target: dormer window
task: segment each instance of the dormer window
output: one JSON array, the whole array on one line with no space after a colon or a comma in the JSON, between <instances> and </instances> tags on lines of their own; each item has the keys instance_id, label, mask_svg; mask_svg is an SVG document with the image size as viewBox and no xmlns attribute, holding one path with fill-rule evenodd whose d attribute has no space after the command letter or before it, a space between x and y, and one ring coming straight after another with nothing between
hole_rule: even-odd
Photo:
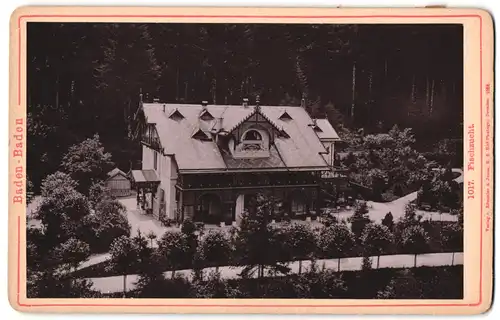
<instances>
[{"instance_id":1,"label":"dormer window","mask_svg":"<svg viewBox=\"0 0 500 320\"><path fill-rule=\"evenodd\" d=\"M268 132L264 129L252 127L250 128L241 135L240 142L233 141L230 145L230 149L233 154L234 158L256 158L269 157L269 142L270 137Z\"/></svg>"},{"instance_id":2,"label":"dormer window","mask_svg":"<svg viewBox=\"0 0 500 320\"><path fill-rule=\"evenodd\" d=\"M258 131L254 130L248 130L244 135L242 140L253 141L260 141L262 140L262 136Z\"/></svg>"},{"instance_id":3,"label":"dormer window","mask_svg":"<svg viewBox=\"0 0 500 320\"><path fill-rule=\"evenodd\" d=\"M308 125L311 127L312 127L312 129L316 132L323 132L323 131L317 124L317 120L315 119L313 119L313 123Z\"/></svg>"},{"instance_id":4,"label":"dormer window","mask_svg":"<svg viewBox=\"0 0 500 320\"><path fill-rule=\"evenodd\" d=\"M278 137L281 138L286 138L284 139L290 138L290 137L284 129L280 129L282 130L278 131Z\"/></svg>"},{"instance_id":5,"label":"dormer window","mask_svg":"<svg viewBox=\"0 0 500 320\"><path fill-rule=\"evenodd\" d=\"M287 121L292 120L292 118L287 111L284 111L279 118L279 119L283 121Z\"/></svg>"},{"instance_id":6,"label":"dormer window","mask_svg":"<svg viewBox=\"0 0 500 320\"><path fill-rule=\"evenodd\" d=\"M314 131L317 132L323 132L323 131L319 126L315 125L316 126L313 126Z\"/></svg>"},{"instance_id":7,"label":"dormer window","mask_svg":"<svg viewBox=\"0 0 500 320\"><path fill-rule=\"evenodd\" d=\"M192 138L202 141L212 141L211 137L206 133L203 130L199 129L197 130L196 130L192 136Z\"/></svg>"},{"instance_id":8,"label":"dormer window","mask_svg":"<svg viewBox=\"0 0 500 320\"><path fill-rule=\"evenodd\" d=\"M214 118L210 112L208 110L204 109L201 113L200 115L200 119L204 120L205 121L210 121L214 119Z\"/></svg>"},{"instance_id":9,"label":"dormer window","mask_svg":"<svg viewBox=\"0 0 500 320\"><path fill-rule=\"evenodd\" d=\"M180 113L178 109L175 109L169 116L169 118L176 121L180 121L180 120L184 119L184 116Z\"/></svg>"},{"instance_id":10,"label":"dormer window","mask_svg":"<svg viewBox=\"0 0 500 320\"><path fill-rule=\"evenodd\" d=\"M254 151L263 150L263 139L261 134L256 130L247 130L242 137L242 150L249 151Z\"/></svg>"}]
</instances>

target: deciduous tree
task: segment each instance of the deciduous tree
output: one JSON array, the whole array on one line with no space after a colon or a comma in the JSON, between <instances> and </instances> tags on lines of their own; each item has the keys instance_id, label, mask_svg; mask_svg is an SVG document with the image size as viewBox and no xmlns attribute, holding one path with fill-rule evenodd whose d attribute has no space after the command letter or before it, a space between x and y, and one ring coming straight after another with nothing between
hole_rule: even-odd
<instances>
[{"instance_id":1,"label":"deciduous tree","mask_svg":"<svg viewBox=\"0 0 500 320\"><path fill-rule=\"evenodd\" d=\"M317 240L314 233L309 226L300 224L291 224L286 230L287 237L285 240L288 246L291 250L291 256L293 260L299 260L299 274L301 274L302 268L302 259L309 259L313 258L316 254L318 249Z\"/></svg>"},{"instance_id":2,"label":"deciduous tree","mask_svg":"<svg viewBox=\"0 0 500 320\"><path fill-rule=\"evenodd\" d=\"M417 255L424 252L428 250L429 244L429 237L427 233L424 228L418 225L408 225L403 231L401 237L401 245L403 250L410 253L414 254L414 267L416 267L417 259Z\"/></svg>"},{"instance_id":3,"label":"deciduous tree","mask_svg":"<svg viewBox=\"0 0 500 320\"><path fill-rule=\"evenodd\" d=\"M128 237L124 236L120 236L113 241L110 247L110 252L111 258L109 262L108 269L123 275L123 295L125 296L127 291L126 280L129 273L137 267L138 250L136 245L132 239Z\"/></svg>"},{"instance_id":4,"label":"deciduous tree","mask_svg":"<svg viewBox=\"0 0 500 320\"><path fill-rule=\"evenodd\" d=\"M319 236L319 245L322 251L327 257L331 257L338 258L338 266L337 271L340 271L340 259L347 256L353 249L355 245L355 239L353 233L349 230L347 226L343 224L333 224L335 225L321 229Z\"/></svg>"},{"instance_id":5,"label":"deciduous tree","mask_svg":"<svg viewBox=\"0 0 500 320\"><path fill-rule=\"evenodd\" d=\"M193 257L190 253L191 253L188 239L185 234L173 231L166 231L158 243L159 247L159 251L167 265L171 269L172 275L172 280L175 276L175 271L181 267L187 265L191 262Z\"/></svg>"},{"instance_id":6,"label":"deciduous tree","mask_svg":"<svg viewBox=\"0 0 500 320\"><path fill-rule=\"evenodd\" d=\"M394 240L391 232L386 226L377 224L368 224L365 228L361 238L361 243L363 247L365 254L370 255L377 255L377 268L379 268L380 256L388 251Z\"/></svg>"},{"instance_id":7,"label":"deciduous tree","mask_svg":"<svg viewBox=\"0 0 500 320\"><path fill-rule=\"evenodd\" d=\"M91 138L89 138L75 145L71 146L63 158L61 164L65 171L69 173L75 181L79 181L78 187L81 192L88 193L89 189L93 182L104 179L106 174L113 165L111 158L111 154L105 151L100 141L98 133Z\"/></svg>"},{"instance_id":8,"label":"deciduous tree","mask_svg":"<svg viewBox=\"0 0 500 320\"><path fill-rule=\"evenodd\" d=\"M219 270L219 266L229 263L231 256L232 250L231 245L228 238L221 232L210 231L206 234L202 240L200 247L200 258L206 263L211 266L215 264L216 272L220 271Z\"/></svg>"},{"instance_id":9,"label":"deciduous tree","mask_svg":"<svg viewBox=\"0 0 500 320\"><path fill-rule=\"evenodd\" d=\"M442 233L442 241L446 249L452 251L452 260L451 264L454 265L454 260L455 252L459 252L463 250L464 240L463 234L465 232L458 222L457 223L449 224L443 226Z\"/></svg>"}]
</instances>

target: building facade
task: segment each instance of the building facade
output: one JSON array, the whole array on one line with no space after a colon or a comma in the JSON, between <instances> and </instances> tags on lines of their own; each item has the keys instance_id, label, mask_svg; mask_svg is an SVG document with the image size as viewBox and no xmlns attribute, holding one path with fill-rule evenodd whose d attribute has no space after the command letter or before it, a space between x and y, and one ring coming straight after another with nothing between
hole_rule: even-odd
<instances>
[{"instance_id":1,"label":"building facade","mask_svg":"<svg viewBox=\"0 0 500 320\"><path fill-rule=\"evenodd\" d=\"M181 221L188 219L210 223L238 223L244 210L249 208L258 193L265 193L276 200L276 215L288 214L292 216L318 213L322 204L320 189L326 178L335 178L334 159L335 143L340 140L334 129L326 119L312 119L303 107L249 105L246 99L242 105L209 105L205 102L198 105L151 103L141 103L141 109L146 121L142 135L142 170L134 170L131 175L138 191L138 201L158 219L167 219Z\"/></svg>"}]
</instances>

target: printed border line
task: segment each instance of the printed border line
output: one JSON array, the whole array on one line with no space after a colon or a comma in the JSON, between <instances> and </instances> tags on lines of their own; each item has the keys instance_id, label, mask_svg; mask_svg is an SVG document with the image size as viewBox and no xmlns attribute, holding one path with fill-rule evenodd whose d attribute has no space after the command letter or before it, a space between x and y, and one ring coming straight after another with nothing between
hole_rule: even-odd
<instances>
[{"instance_id":1,"label":"printed border line","mask_svg":"<svg viewBox=\"0 0 500 320\"><path fill-rule=\"evenodd\" d=\"M287 19L317 19L334 18L338 19L345 18L450 18L479 18L480 24L480 111L481 115L480 126L481 135L480 136L481 150L480 154L481 174L481 181L483 178L483 171L482 167L483 157L483 135L482 131L483 119L483 92L482 87L483 79L482 75L483 67L482 45L483 41L482 27L483 23L481 15L375 15L353 16L337 16L333 15L319 16L283 16L239 15L20 15L18 21L18 106L21 105L21 22L23 18L124 18L232 18ZM143 304L139 305L129 304L28 304L20 302L20 245L21 241L20 236L20 215L18 215L17 224L17 231L18 235L17 240L17 304L22 307L69 306L73 306L78 307L83 306L126 307L253 307L264 308L291 307L295 308L300 307L397 307L430 307L434 306L451 307L473 307L478 306L482 303L483 293L482 291L483 269L483 188L482 183L480 185L480 203L481 207L480 211L481 215L480 226L480 262L479 301L476 303L462 304L458 303L424 304L355 304L319 305L315 304L307 305L259 305L251 304L247 305L241 304L209 304L205 305L195 304Z\"/></svg>"}]
</instances>

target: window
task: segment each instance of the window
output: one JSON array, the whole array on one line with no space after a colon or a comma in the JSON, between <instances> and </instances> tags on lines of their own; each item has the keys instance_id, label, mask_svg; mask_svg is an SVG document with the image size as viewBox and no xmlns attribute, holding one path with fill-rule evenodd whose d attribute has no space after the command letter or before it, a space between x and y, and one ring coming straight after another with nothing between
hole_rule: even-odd
<instances>
[{"instance_id":1,"label":"window","mask_svg":"<svg viewBox=\"0 0 500 320\"><path fill-rule=\"evenodd\" d=\"M158 189L160 190L160 203L163 204L165 203L165 193L163 189L162 188Z\"/></svg>"},{"instance_id":2,"label":"window","mask_svg":"<svg viewBox=\"0 0 500 320\"><path fill-rule=\"evenodd\" d=\"M292 200L291 208L292 212L296 212L301 213L305 212L305 205L302 201L302 199L298 199L294 198Z\"/></svg>"},{"instance_id":3,"label":"window","mask_svg":"<svg viewBox=\"0 0 500 320\"><path fill-rule=\"evenodd\" d=\"M154 155L154 169L157 170L158 170L158 153L155 151L153 151Z\"/></svg>"},{"instance_id":4,"label":"window","mask_svg":"<svg viewBox=\"0 0 500 320\"><path fill-rule=\"evenodd\" d=\"M200 115L200 119L207 121L213 120L214 118L211 113L207 110L203 110L201 114Z\"/></svg>"},{"instance_id":5,"label":"window","mask_svg":"<svg viewBox=\"0 0 500 320\"><path fill-rule=\"evenodd\" d=\"M176 121L180 121L180 120L184 119L184 116L180 113L178 109L175 109L169 116L169 118Z\"/></svg>"},{"instance_id":6,"label":"window","mask_svg":"<svg viewBox=\"0 0 500 320\"><path fill-rule=\"evenodd\" d=\"M262 140L262 136L258 131L254 130L250 130L246 132L243 138L243 140L261 141Z\"/></svg>"},{"instance_id":7,"label":"window","mask_svg":"<svg viewBox=\"0 0 500 320\"><path fill-rule=\"evenodd\" d=\"M287 113L289 112L284 111L279 118L279 119L283 121L287 121L292 120L292 117Z\"/></svg>"},{"instance_id":8,"label":"window","mask_svg":"<svg viewBox=\"0 0 500 320\"><path fill-rule=\"evenodd\" d=\"M249 151L254 151L263 150L263 138L261 134L256 130L250 130L246 132L245 132L242 138L243 142L242 150Z\"/></svg>"}]
</instances>

